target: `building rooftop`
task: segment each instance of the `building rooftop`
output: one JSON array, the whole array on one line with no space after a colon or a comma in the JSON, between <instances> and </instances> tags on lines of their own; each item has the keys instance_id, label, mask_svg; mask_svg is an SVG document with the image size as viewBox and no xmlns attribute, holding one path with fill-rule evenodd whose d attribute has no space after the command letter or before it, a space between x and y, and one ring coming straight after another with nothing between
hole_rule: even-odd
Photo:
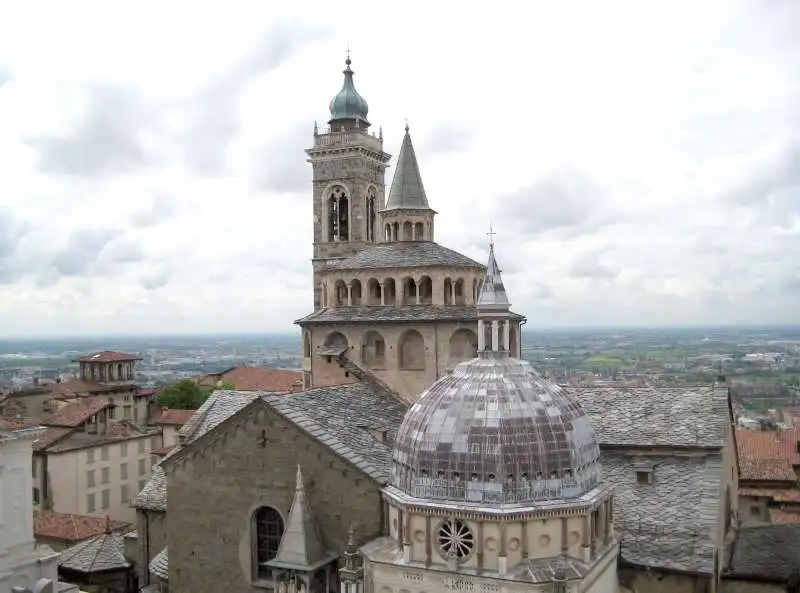
<instances>
[{"instance_id":1,"label":"building rooftop","mask_svg":"<svg viewBox=\"0 0 800 593\"><path fill-rule=\"evenodd\" d=\"M49 511L34 511L34 535L38 538L48 538L71 542L78 542L104 533L108 527L113 532L129 531L132 524L120 521L109 521L105 518L87 516Z\"/></svg>"},{"instance_id":2,"label":"building rooftop","mask_svg":"<svg viewBox=\"0 0 800 593\"><path fill-rule=\"evenodd\" d=\"M294 322L301 325L307 323L394 323L423 322L459 321L467 323L477 322L478 316L475 306L469 305L408 305L410 306L388 307L378 306L326 308L310 314ZM523 320L523 316L511 312L509 318L516 320Z\"/></svg>"},{"instance_id":3,"label":"building rooftop","mask_svg":"<svg viewBox=\"0 0 800 593\"><path fill-rule=\"evenodd\" d=\"M458 252L431 241L407 241L405 242L378 243L365 248L354 255L349 257L327 261L326 269L343 270L386 270L394 268L401 269L427 267L450 267L482 271L485 266Z\"/></svg>"},{"instance_id":4,"label":"building rooftop","mask_svg":"<svg viewBox=\"0 0 800 593\"><path fill-rule=\"evenodd\" d=\"M124 537L122 533L107 531L102 534L78 543L61 552L58 564L59 568L88 574L105 571L125 569L131 566L124 553Z\"/></svg>"},{"instance_id":5,"label":"building rooftop","mask_svg":"<svg viewBox=\"0 0 800 593\"><path fill-rule=\"evenodd\" d=\"M170 425L183 426L191 419L196 410L169 409L163 409L159 417L153 423L157 425Z\"/></svg>"},{"instance_id":6,"label":"building rooftop","mask_svg":"<svg viewBox=\"0 0 800 593\"><path fill-rule=\"evenodd\" d=\"M58 410L52 413L44 415L39 418L39 423L44 426L51 427L62 427L75 428L82 425L101 411L112 405L108 399L101 397L86 397L77 399Z\"/></svg>"},{"instance_id":7,"label":"building rooftop","mask_svg":"<svg viewBox=\"0 0 800 593\"><path fill-rule=\"evenodd\" d=\"M138 355L110 351L102 351L86 355L86 356L74 359L74 362L89 363L107 363L133 361L142 360Z\"/></svg>"},{"instance_id":8,"label":"building rooftop","mask_svg":"<svg viewBox=\"0 0 800 593\"><path fill-rule=\"evenodd\" d=\"M798 442L800 442L800 430L795 428L784 430L768 430L762 431L758 430L736 429L736 436L738 451L740 460L744 458L765 460L770 459L782 459L788 461L792 466L800 465L800 452L798 452Z\"/></svg>"},{"instance_id":9,"label":"building rooftop","mask_svg":"<svg viewBox=\"0 0 800 593\"><path fill-rule=\"evenodd\" d=\"M788 580L792 572L800 568L800 524L788 524L786 525L769 525L748 527L739 529L737 538L733 546L729 567L726 573L726 578L784 583Z\"/></svg>"},{"instance_id":10,"label":"building rooftop","mask_svg":"<svg viewBox=\"0 0 800 593\"><path fill-rule=\"evenodd\" d=\"M767 481L772 482L779 481L788 482L793 484L797 482L797 476L790 462L784 459L766 459L742 458L739 461L740 475L740 480L755 481Z\"/></svg>"},{"instance_id":11,"label":"building rooftop","mask_svg":"<svg viewBox=\"0 0 800 593\"><path fill-rule=\"evenodd\" d=\"M239 391L291 392L302 388L302 371L270 368L243 364L235 366L218 373L210 373L203 375L195 380L200 384L212 383L215 385L219 381L233 384L234 388Z\"/></svg>"}]
</instances>

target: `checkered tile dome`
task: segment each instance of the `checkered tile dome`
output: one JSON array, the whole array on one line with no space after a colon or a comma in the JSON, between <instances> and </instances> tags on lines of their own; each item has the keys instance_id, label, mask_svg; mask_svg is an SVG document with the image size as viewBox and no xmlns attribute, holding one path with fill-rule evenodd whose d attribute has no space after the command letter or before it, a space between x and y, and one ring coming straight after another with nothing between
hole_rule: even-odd
<instances>
[{"instance_id":1,"label":"checkered tile dome","mask_svg":"<svg viewBox=\"0 0 800 593\"><path fill-rule=\"evenodd\" d=\"M408 411L397 434L393 456L393 484L408 494L417 498L472 502L520 503L577 498L599 485L601 478L599 447L587 415L560 387L536 373L528 362L497 353L487 353L482 357L459 364L452 373L433 384Z\"/></svg>"}]
</instances>

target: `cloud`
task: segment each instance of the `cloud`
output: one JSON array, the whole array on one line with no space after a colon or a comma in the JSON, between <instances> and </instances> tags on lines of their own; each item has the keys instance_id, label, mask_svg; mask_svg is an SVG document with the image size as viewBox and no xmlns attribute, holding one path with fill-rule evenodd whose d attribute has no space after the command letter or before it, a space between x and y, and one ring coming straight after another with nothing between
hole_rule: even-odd
<instances>
[{"instance_id":1,"label":"cloud","mask_svg":"<svg viewBox=\"0 0 800 593\"><path fill-rule=\"evenodd\" d=\"M164 287L169 283L171 274L167 269L156 270L145 275L140 279L140 283L143 288L149 291L152 291L160 289Z\"/></svg>"},{"instance_id":2,"label":"cloud","mask_svg":"<svg viewBox=\"0 0 800 593\"><path fill-rule=\"evenodd\" d=\"M607 279L612 279L618 277L618 272L600 261L599 254L592 252L582 254L574 259L569 269L569 274L576 278Z\"/></svg>"},{"instance_id":3,"label":"cloud","mask_svg":"<svg viewBox=\"0 0 800 593\"><path fill-rule=\"evenodd\" d=\"M472 139L472 134L469 128L465 126L461 126L450 123L441 123L431 130L421 148L423 152L433 155L436 154L447 154L467 150Z\"/></svg>"},{"instance_id":4,"label":"cloud","mask_svg":"<svg viewBox=\"0 0 800 593\"><path fill-rule=\"evenodd\" d=\"M265 31L262 40L234 66L213 77L186 105L188 125L182 139L185 157L190 168L200 175L217 175L225 169L227 148L240 129L239 102L248 86L277 68L292 57L308 40L324 35L326 30L295 22L276 24L269 31ZM286 114L275 113L272 121L280 121Z\"/></svg>"},{"instance_id":5,"label":"cloud","mask_svg":"<svg viewBox=\"0 0 800 593\"><path fill-rule=\"evenodd\" d=\"M255 188L264 191L271 191L279 193L298 193L311 190L311 168L303 158L298 158L310 142L309 128L307 122L295 124L287 131L279 135L270 137L268 141L258 149L253 151L253 160L250 166L250 171L249 175Z\"/></svg>"},{"instance_id":6,"label":"cloud","mask_svg":"<svg viewBox=\"0 0 800 593\"><path fill-rule=\"evenodd\" d=\"M72 88L67 90L79 94L84 105L75 124L62 133L36 136L29 139L29 144L38 150L39 166L43 173L86 177L104 177L131 173L149 164L148 154L143 143L143 136L154 123L155 113L136 90L113 85L92 85ZM69 92L63 90L65 99Z\"/></svg>"},{"instance_id":7,"label":"cloud","mask_svg":"<svg viewBox=\"0 0 800 593\"><path fill-rule=\"evenodd\" d=\"M89 230L87 231L77 232L68 238L65 245L57 250L51 259L51 263L57 273L63 276L79 276L92 272L92 267L97 261L102 251L117 235L116 231L106 230Z\"/></svg>"}]
</instances>

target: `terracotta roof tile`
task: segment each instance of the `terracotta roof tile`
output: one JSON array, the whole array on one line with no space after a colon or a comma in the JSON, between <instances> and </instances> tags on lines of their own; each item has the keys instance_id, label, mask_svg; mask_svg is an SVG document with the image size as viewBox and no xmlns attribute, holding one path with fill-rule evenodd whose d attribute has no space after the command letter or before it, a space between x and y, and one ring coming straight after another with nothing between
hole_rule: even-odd
<instances>
[{"instance_id":1,"label":"terracotta roof tile","mask_svg":"<svg viewBox=\"0 0 800 593\"><path fill-rule=\"evenodd\" d=\"M0 430L11 431L22 430L28 428L33 428L41 425L40 423L31 418L13 417L4 417L0 416Z\"/></svg>"},{"instance_id":2,"label":"terracotta roof tile","mask_svg":"<svg viewBox=\"0 0 800 593\"><path fill-rule=\"evenodd\" d=\"M736 429L736 436L740 460L745 458L766 459L784 459L794 466L800 464L800 452L798 452L798 443L800 439L800 429L794 428L786 430L761 431L742 429Z\"/></svg>"},{"instance_id":3,"label":"terracotta roof tile","mask_svg":"<svg viewBox=\"0 0 800 593\"><path fill-rule=\"evenodd\" d=\"M53 394L66 395L87 395L92 392L104 389L100 384L74 379L66 381L48 383L45 387Z\"/></svg>"},{"instance_id":4,"label":"terracotta roof tile","mask_svg":"<svg viewBox=\"0 0 800 593\"><path fill-rule=\"evenodd\" d=\"M292 392L302 390L302 371L287 370L245 365L239 365L219 374L206 374L197 381L202 384L206 378L212 378L216 381L231 383L239 391Z\"/></svg>"},{"instance_id":5,"label":"terracotta roof tile","mask_svg":"<svg viewBox=\"0 0 800 593\"><path fill-rule=\"evenodd\" d=\"M176 425L181 426L187 423L191 419L196 410L165 409L155 421L155 424L159 424Z\"/></svg>"},{"instance_id":6,"label":"terracotta roof tile","mask_svg":"<svg viewBox=\"0 0 800 593\"><path fill-rule=\"evenodd\" d=\"M39 419L39 423L44 426L73 427L78 427L93 416L110 405L110 403L107 399L99 397L89 397L79 399L69 404L57 411L43 416Z\"/></svg>"},{"instance_id":7,"label":"terracotta roof tile","mask_svg":"<svg viewBox=\"0 0 800 593\"><path fill-rule=\"evenodd\" d=\"M800 524L800 512L796 512L783 508L771 508L768 509L771 522L774 524Z\"/></svg>"},{"instance_id":8,"label":"terracotta roof tile","mask_svg":"<svg viewBox=\"0 0 800 593\"><path fill-rule=\"evenodd\" d=\"M33 451L43 451L62 439L73 433L76 430L72 428L63 428L56 427L52 428L48 428L33 444Z\"/></svg>"},{"instance_id":9,"label":"terracotta roof tile","mask_svg":"<svg viewBox=\"0 0 800 593\"><path fill-rule=\"evenodd\" d=\"M168 447L163 447L156 449L151 450L149 454L160 456L165 456L177 446L166 446Z\"/></svg>"},{"instance_id":10,"label":"terracotta roof tile","mask_svg":"<svg viewBox=\"0 0 800 593\"><path fill-rule=\"evenodd\" d=\"M118 362L139 360L141 359L137 355L110 351L102 351L100 352L96 352L80 358L74 359L75 362L88 362L90 363L95 362L99 363L106 362Z\"/></svg>"},{"instance_id":11,"label":"terracotta roof tile","mask_svg":"<svg viewBox=\"0 0 800 593\"><path fill-rule=\"evenodd\" d=\"M155 395L159 391L154 388L137 388L134 394L135 397L142 397Z\"/></svg>"},{"instance_id":12,"label":"terracotta roof tile","mask_svg":"<svg viewBox=\"0 0 800 593\"><path fill-rule=\"evenodd\" d=\"M760 497L768 498L777 502L800 504L800 490L779 488L761 488L739 487L739 493L741 496Z\"/></svg>"},{"instance_id":13,"label":"terracotta roof tile","mask_svg":"<svg viewBox=\"0 0 800 593\"><path fill-rule=\"evenodd\" d=\"M794 482L798 479L789 461L782 459L765 459L745 458L740 460L740 480L783 481Z\"/></svg>"},{"instance_id":14,"label":"terracotta roof tile","mask_svg":"<svg viewBox=\"0 0 800 593\"><path fill-rule=\"evenodd\" d=\"M81 541L104 533L107 525L105 518L62 513L51 511L34 511L34 536L55 539L71 542ZM117 532L130 530L132 524L120 521L110 521L110 529Z\"/></svg>"}]
</instances>

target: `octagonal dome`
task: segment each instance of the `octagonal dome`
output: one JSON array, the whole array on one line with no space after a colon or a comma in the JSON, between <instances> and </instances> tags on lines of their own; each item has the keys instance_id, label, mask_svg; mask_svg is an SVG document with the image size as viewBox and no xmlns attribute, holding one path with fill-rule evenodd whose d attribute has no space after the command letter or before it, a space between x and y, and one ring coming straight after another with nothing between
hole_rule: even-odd
<instances>
[{"instance_id":1,"label":"octagonal dome","mask_svg":"<svg viewBox=\"0 0 800 593\"><path fill-rule=\"evenodd\" d=\"M600 484L599 447L588 417L580 406L560 387L539 375L527 361L512 358L501 352L481 352L479 358L460 363L451 374L435 382L408 411L397 434L393 456L393 484L409 495L425 499L472 502L527 503L580 497Z\"/></svg>"}]
</instances>

